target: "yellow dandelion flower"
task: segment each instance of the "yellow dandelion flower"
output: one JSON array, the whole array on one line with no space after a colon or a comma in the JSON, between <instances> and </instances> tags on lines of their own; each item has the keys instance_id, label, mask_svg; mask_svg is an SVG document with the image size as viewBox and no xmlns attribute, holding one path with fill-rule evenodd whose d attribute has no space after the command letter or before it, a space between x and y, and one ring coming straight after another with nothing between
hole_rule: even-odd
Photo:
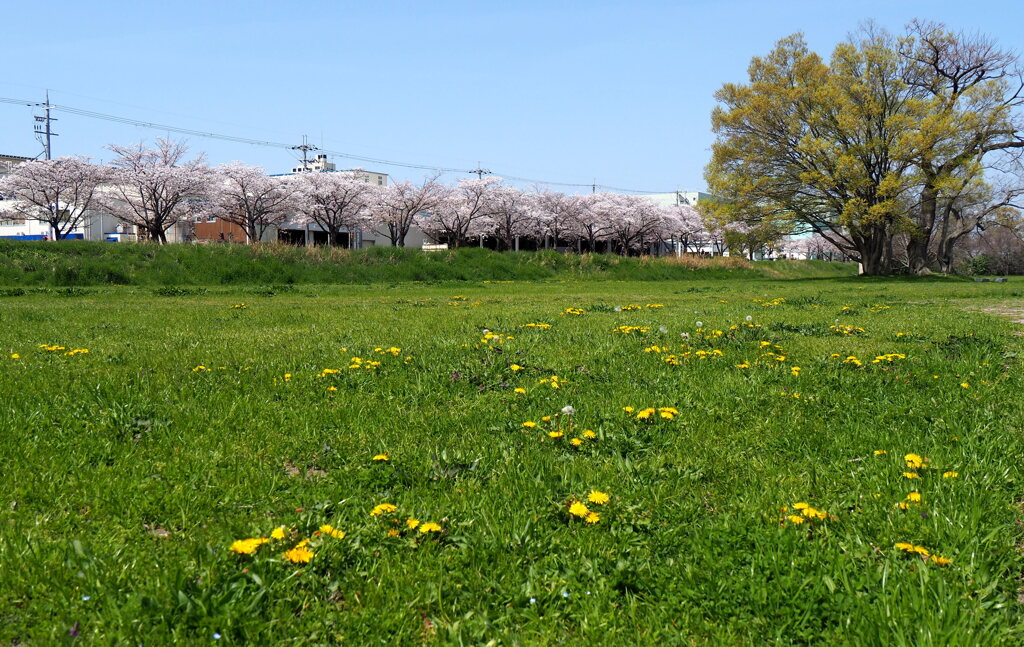
<instances>
[{"instance_id":1,"label":"yellow dandelion flower","mask_svg":"<svg viewBox=\"0 0 1024 647\"><path fill-rule=\"evenodd\" d=\"M524 394L526 393L526 389L521 387L514 388L514 392L518 394Z\"/></svg>"},{"instance_id":2,"label":"yellow dandelion flower","mask_svg":"<svg viewBox=\"0 0 1024 647\"><path fill-rule=\"evenodd\" d=\"M628 413L632 413L634 410L634 408L630 406L625 406L627 407L623 407L623 411L624 411Z\"/></svg>"},{"instance_id":3,"label":"yellow dandelion flower","mask_svg":"<svg viewBox=\"0 0 1024 647\"><path fill-rule=\"evenodd\" d=\"M393 504L389 503L382 503L374 507L370 512L370 516L381 516L385 514L389 514L394 512L397 510L397 506Z\"/></svg>"},{"instance_id":4,"label":"yellow dandelion flower","mask_svg":"<svg viewBox=\"0 0 1024 647\"><path fill-rule=\"evenodd\" d=\"M547 433L548 436L554 439L558 439L563 437L564 433L565 432L559 431L552 431Z\"/></svg>"},{"instance_id":5,"label":"yellow dandelion flower","mask_svg":"<svg viewBox=\"0 0 1024 647\"><path fill-rule=\"evenodd\" d=\"M420 523L418 519L413 518L409 518L406 522L407 529L413 530L418 527Z\"/></svg>"},{"instance_id":6,"label":"yellow dandelion flower","mask_svg":"<svg viewBox=\"0 0 1024 647\"><path fill-rule=\"evenodd\" d=\"M965 381L960 384L960 386L965 389L971 388L969 383Z\"/></svg>"},{"instance_id":7,"label":"yellow dandelion flower","mask_svg":"<svg viewBox=\"0 0 1024 647\"><path fill-rule=\"evenodd\" d=\"M20 355L17 353L12 353L10 356L11 359L20 359Z\"/></svg>"},{"instance_id":8,"label":"yellow dandelion flower","mask_svg":"<svg viewBox=\"0 0 1024 647\"><path fill-rule=\"evenodd\" d=\"M247 555L251 555L262 545L269 542L269 540L261 537L262 538L251 538L235 541L230 545L229 549L237 554Z\"/></svg>"},{"instance_id":9,"label":"yellow dandelion flower","mask_svg":"<svg viewBox=\"0 0 1024 647\"><path fill-rule=\"evenodd\" d=\"M401 533L396 529L391 529L387 531L386 536L389 537L394 537L399 535Z\"/></svg>"},{"instance_id":10,"label":"yellow dandelion flower","mask_svg":"<svg viewBox=\"0 0 1024 647\"><path fill-rule=\"evenodd\" d=\"M578 501L574 501L569 508L569 512L571 516L582 518L586 517L590 512L586 505Z\"/></svg>"},{"instance_id":11,"label":"yellow dandelion flower","mask_svg":"<svg viewBox=\"0 0 1024 647\"><path fill-rule=\"evenodd\" d=\"M372 461L386 462L390 460L388 453L380 453L382 454L377 454L373 456Z\"/></svg>"},{"instance_id":12,"label":"yellow dandelion flower","mask_svg":"<svg viewBox=\"0 0 1024 647\"><path fill-rule=\"evenodd\" d=\"M959 477L959 473L955 471L948 471L943 473L943 478L957 478Z\"/></svg>"},{"instance_id":13,"label":"yellow dandelion flower","mask_svg":"<svg viewBox=\"0 0 1024 647\"><path fill-rule=\"evenodd\" d=\"M653 408L646 408L637 413L636 418L642 420L646 420L651 418L654 414L656 410Z\"/></svg>"},{"instance_id":14,"label":"yellow dandelion flower","mask_svg":"<svg viewBox=\"0 0 1024 647\"><path fill-rule=\"evenodd\" d=\"M541 419L542 422L550 422L552 418L550 417L552 416L543 416Z\"/></svg>"},{"instance_id":15,"label":"yellow dandelion flower","mask_svg":"<svg viewBox=\"0 0 1024 647\"><path fill-rule=\"evenodd\" d=\"M339 539L343 539L346 535L343 531L339 530L328 524L324 524L319 527L319 531L323 534ZM305 543L300 543L299 546L305 545Z\"/></svg>"},{"instance_id":16,"label":"yellow dandelion flower","mask_svg":"<svg viewBox=\"0 0 1024 647\"><path fill-rule=\"evenodd\" d=\"M331 386L327 388L328 393L329 392L335 392L338 390L337 387L333 386Z\"/></svg>"},{"instance_id":17,"label":"yellow dandelion flower","mask_svg":"<svg viewBox=\"0 0 1024 647\"><path fill-rule=\"evenodd\" d=\"M886 450L874 450L874 455L879 456L888 454Z\"/></svg>"},{"instance_id":18,"label":"yellow dandelion flower","mask_svg":"<svg viewBox=\"0 0 1024 647\"><path fill-rule=\"evenodd\" d=\"M922 498L920 492L911 492L906 496L906 500L913 502L920 502Z\"/></svg>"},{"instance_id":19,"label":"yellow dandelion flower","mask_svg":"<svg viewBox=\"0 0 1024 647\"><path fill-rule=\"evenodd\" d=\"M583 434L584 438L589 439L594 439L598 436L597 435L594 431L588 429L583 432Z\"/></svg>"},{"instance_id":20,"label":"yellow dandelion flower","mask_svg":"<svg viewBox=\"0 0 1024 647\"><path fill-rule=\"evenodd\" d=\"M919 479L920 477L917 473L911 472L904 472L903 474L904 478L911 479Z\"/></svg>"},{"instance_id":21,"label":"yellow dandelion flower","mask_svg":"<svg viewBox=\"0 0 1024 647\"><path fill-rule=\"evenodd\" d=\"M939 565L946 565L951 564L952 560L947 558L936 555L932 555L930 560Z\"/></svg>"},{"instance_id":22,"label":"yellow dandelion flower","mask_svg":"<svg viewBox=\"0 0 1024 647\"><path fill-rule=\"evenodd\" d=\"M303 545L304 546L297 546L287 551L283 555L284 558L293 563L309 563L314 556L314 554L310 549Z\"/></svg>"},{"instance_id":23,"label":"yellow dandelion flower","mask_svg":"<svg viewBox=\"0 0 1024 647\"><path fill-rule=\"evenodd\" d=\"M803 510L808 508L810 506L805 502L796 502L798 503L794 503L792 507L797 510Z\"/></svg>"},{"instance_id":24,"label":"yellow dandelion flower","mask_svg":"<svg viewBox=\"0 0 1024 647\"><path fill-rule=\"evenodd\" d=\"M522 427L527 428L533 428L537 426L537 423L532 421L527 421L522 423Z\"/></svg>"},{"instance_id":25,"label":"yellow dandelion flower","mask_svg":"<svg viewBox=\"0 0 1024 647\"><path fill-rule=\"evenodd\" d=\"M285 526L282 525L274 529L271 533L271 537L276 540L282 540L285 538L287 530Z\"/></svg>"},{"instance_id":26,"label":"yellow dandelion flower","mask_svg":"<svg viewBox=\"0 0 1024 647\"><path fill-rule=\"evenodd\" d=\"M419 531L421 534L434 533L439 533L442 531L442 527L438 524L433 522L427 522L419 526Z\"/></svg>"},{"instance_id":27,"label":"yellow dandelion flower","mask_svg":"<svg viewBox=\"0 0 1024 647\"><path fill-rule=\"evenodd\" d=\"M570 440L570 442L574 447L578 447L582 445L585 441L581 438L575 437Z\"/></svg>"},{"instance_id":28,"label":"yellow dandelion flower","mask_svg":"<svg viewBox=\"0 0 1024 647\"><path fill-rule=\"evenodd\" d=\"M511 364L510 369L514 372L522 370L525 368L517 364Z\"/></svg>"},{"instance_id":29,"label":"yellow dandelion flower","mask_svg":"<svg viewBox=\"0 0 1024 647\"><path fill-rule=\"evenodd\" d=\"M602 505L607 504L610 500L609 494L596 490L592 490L588 496L588 501L595 504Z\"/></svg>"},{"instance_id":30,"label":"yellow dandelion flower","mask_svg":"<svg viewBox=\"0 0 1024 647\"><path fill-rule=\"evenodd\" d=\"M914 547L913 544L905 542L897 542L894 546L898 549L909 552L913 550Z\"/></svg>"},{"instance_id":31,"label":"yellow dandelion flower","mask_svg":"<svg viewBox=\"0 0 1024 647\"><path fill-rule=\"evenodd\" d=\"M923 466L923 461L922 457L916 454L911 453L905 455L904 459L906 462L906 466L911 469L919 469Z\"/></svg>"},{"instance_id":32,"label":"yellow dandelion flower","mask_svg":"<svg viewBox=\"0 0 1024 647\"><path fill-rule=\"evenodd\" d=\"M601 518L599 513L593 512L589 512L584 519L587 524L594 524L599 523Z\"/></svg>"},{"instance_id":33,"label":"yellow dandelion flower","mask_svg":"<svg viewBox=\"0 0 1024 647\"><path fill-rule=\"evenodd\" d=\"M930 556L930 552L926 548L922 546L913 546L910 552L914 552L926 558Z\"/></svg>"},{"instance_id":34,"label":"yellow dandelion flower","mask_svg":"<svg viewBox=\"0 0 1024 647\"><path fill-rule=\"evenodd\" d=\"M801 524L805 522L804 517L796 515L790 515L786 517L789 521L795 524Z\"/></svg>"}]
</instances>

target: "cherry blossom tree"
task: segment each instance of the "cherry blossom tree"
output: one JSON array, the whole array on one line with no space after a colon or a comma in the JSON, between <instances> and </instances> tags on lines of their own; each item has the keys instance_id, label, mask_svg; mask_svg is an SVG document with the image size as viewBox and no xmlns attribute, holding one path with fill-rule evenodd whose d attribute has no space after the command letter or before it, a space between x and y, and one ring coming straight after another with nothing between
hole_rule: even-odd
<instances>
[{"instance_id":1,"label":"cherry blossom tree","mask_svg":"<svg viewBox=\"0 0 1024 647\"><path fill-rule=\"evenodd\" d=\"M437 181L438 175L424 179L423 183L417 186L409 182L397 182L390 185L380 192L371 206L373 223L378 228L386 228L392 245L405 248L405 241L409 231L418 216L434 209L445 196L446 188Z\"/></svg>"},{"instance_id":2,"label":"cherry blossom tree","mask_svg":"<svg viewBox=\"0 0 1024 647\"><path fill-rule=\"evenodd\" d=\"M297 178L301 201L300 214L327 232L330 245L337 245L340 241L342 230L350 231L370 225L370 206L376 202L380 189L365 181L365 175L359 171L342 171L340 172L318 172L304 173ZM348 244L353 245L351 236Z\"/></svg>"},{"instance_id":3,"label":"cherry blossom tree","mask_svg":"<svg viewBox=\"0 0 1024 647\"><path fill-rule=\"evenodd\" d=\"M273 226L278 226L286 220L296 204L296 182L291 178L268 177L262 168L235 163L217 166L211 186L210 214L244 228L248 244L259 243L268 229Z\"/></svg>"},{"instance_id":4,"label":"cherry blossom tree","mask_svg":"<svg viewBox=\"0 0 1024 647\"><path fill-rule=\"evenodd\" d=\"M490 199L492 206L492 213L489 219L490 223L490 232L498 238L503 248L507 250L514 248L516 237L529 233L536 221L535 214L537 199L536 194L528 193L514 187L504 186L498 186L493 189L493 193Z\"/></svg>"},{"instance_id":5,"label":"cherry blossom tree","mask_svg":"<svg viewBox=\"0 0 1024 647\"><path fill-rule=\"evenodd\" d=\"M707 231L703 219L698 211L690 205L672 205L663 208L667 236L677 245L680 253L699 252L704 241L707 237Z\"/></svg>"},{"instance_id":6,"label":"cherry blossom tree","mask_svg":"<svg viewBox=\"0 0 1024 647\"><path fill-rule=\"evenodd\" d=\"M820 234L816 233L808 237L800 239L799 252L809 259L830 260L845 260L846 254L830 240Z\"/></svg>"},{"instance_id":7,"label":"cherry blossom tree","mask_svg":"<svg viewBox=\"0 0 1024 647\"><path fill-rule=\"evenodd\" d=\"M661 219L660 207L642 196L608 193L595 194L592 209L600 222L605 222L606 236L618 242L622 253L627 253L632 249L638 248L645 239L650 237L659 227Z\"/></svg>"},{"instance_id":8,"label":"cherry blossom tree","mask_svg":"<svg viewBox=\"0 0 1024 647\"><path fill-rule=\"evenodd\" d=\"M584 197L551 191L547 189L542 190L534 189L535 198L534 221L531 229L539 238L543 238L543 244L547 248L549 238L557 248L559 240L566 237L578 238L581 234L576 217L588 206Z\"/></svg>"},{"instance_id":9,"label":"cherry blossom tree","mask_svg":"<svg viewBox=\"0 0 1024 647\"><path fill-rule=\"evenodd\" d=\"M457 247L462 246L470 235L485 233L484 223L495 214L494 195L496 187L500 185L501 178L489 177L476 179L463 179L445 195L431 211L419 214L416 219L417 225L423 230L437 239L444 239L450 246Z\"/></svg>"},{"instance_id":10,"label":"cherry blossom tree","mask_svg":"<svg viewBox=\"0 0 1024 647\"><path fill-rule=\"evenodd\" d=\"M7 203L10 211L22 217L48 224L54 240L64 239L84 222L87 212L96 200L99 188L109 175L107 168L92 164L87 157L63 157L56 160L30 161L17 166L11 174L0 180L0 194L12 199Z\"/></svg>"},{"instance_id":11,"label":"cherry blossom tree","mask_svg":"<svg viewBox=\"0 0 1024 647\"><path fill-rule=\"evenodd\" d=\"M162 244L167 242L167 231L179 222L187 219L198 210L209 192L211 174L201 155L191 160L186 160L188 148L184 143L158 138L155 148L148 148L142 143L130 146L111 145L107 148L117 155L112 163L111 184L103 199L106 210L123 222L141 228L150 240Z\"/></svg>"}]
</instances>

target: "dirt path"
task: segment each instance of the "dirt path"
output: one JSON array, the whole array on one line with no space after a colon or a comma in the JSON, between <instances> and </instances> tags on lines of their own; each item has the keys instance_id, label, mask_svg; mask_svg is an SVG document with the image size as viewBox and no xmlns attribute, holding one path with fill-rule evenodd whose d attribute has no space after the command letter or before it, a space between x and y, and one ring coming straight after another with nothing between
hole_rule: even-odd
<instances>
[{"instance_id":1,"label":"dirt path","mask_svg":"<svg viewBox=\"0 0 1024 647\"><path fill-rule=\"evenodd\" d=\"M1009 318L1016 323L1024 324L1024 303L1018 301L1014 302L1006 302L982 308L983 312Z\"/></svg>"}]
</instances>

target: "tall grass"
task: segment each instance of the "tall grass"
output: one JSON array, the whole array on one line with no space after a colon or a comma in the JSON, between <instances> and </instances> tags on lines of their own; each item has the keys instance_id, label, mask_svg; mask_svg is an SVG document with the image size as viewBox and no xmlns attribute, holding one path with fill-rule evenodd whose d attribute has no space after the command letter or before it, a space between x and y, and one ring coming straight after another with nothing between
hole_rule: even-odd
<instances>
[{"instance_id":1,"label":"tall grass","mask_svg":"<svg viewBox=\"0 0 1024 647\"><path fill-rule=\"evenodd\" d=\"M740 258L642 257L561 254L553 251L529 252L497 252L476 248L432 252L386 247L355 250L297 247L282 245L183 245L115 244L84 241L40 242L0 241L0 286L73 286L128 285L146 286L292 284L358 284L424 281L583 279L634 280L708 279L731 277L757 278L769 275L775 278L810 273L834 277L852 274L850 265L811 262L773 267L773 263L752 263Z\"/></svg>"}]
</instances>

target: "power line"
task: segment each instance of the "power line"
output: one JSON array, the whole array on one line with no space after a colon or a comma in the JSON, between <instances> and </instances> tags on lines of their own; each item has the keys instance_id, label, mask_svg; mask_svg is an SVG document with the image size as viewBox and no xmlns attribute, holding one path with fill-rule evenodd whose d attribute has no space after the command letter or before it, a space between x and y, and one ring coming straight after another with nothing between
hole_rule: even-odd
<instances>
[{"instance_id":1,"label":"power line","mask_svg":"<svg viewBox=\"0 0 1024 647\"><path fill-rule=\"evenodd\" d=\"M308 146L305 142L301 147L286 143L237 136L135 119L64 105L50 104L48 100L42 103L13 98L0 97L0 103L37 107L43 106L47 116L52 109L58 109L70 114L128 125L190 136L279 149L295 150ZM327 149L318 149L323 152L334 156L373 164L446 173L475 174L481 177L492 172L481 168L469 169L398 161L353 154L342 151ZM639 194L670 193L673 191L650 191L615 187L593 183L572 183L542 180L499 174L503 178L514 181L552 186L599 189ZM46 150L49 158L49 145Z\"/></svg>"}]
</instances>

